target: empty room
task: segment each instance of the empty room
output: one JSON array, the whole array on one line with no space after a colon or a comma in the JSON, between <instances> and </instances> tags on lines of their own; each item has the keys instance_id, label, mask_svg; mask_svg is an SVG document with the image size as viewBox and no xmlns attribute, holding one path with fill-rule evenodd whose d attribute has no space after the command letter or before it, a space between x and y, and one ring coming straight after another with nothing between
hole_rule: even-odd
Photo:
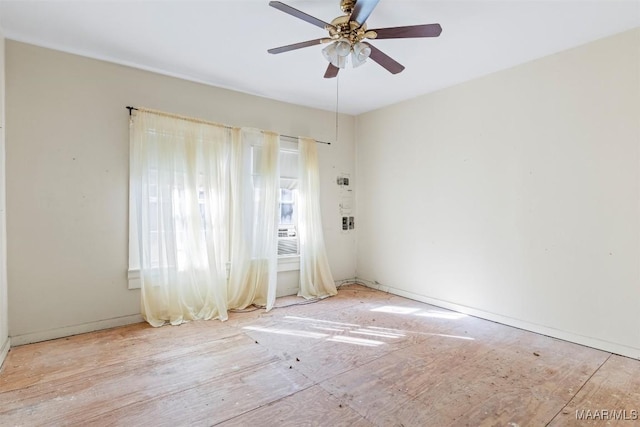
<instances>
[{"instance_id":1,"label":"empty room","mask_svg":"<svg viewBox=\"0 0 640 427\"><path fill-rule=\"evenodd\" d=\"M529 426L636 425L640 419L640 0L354 0L48 1L0 0L0 425L245 426Z\"/></svg>"}]
</instances>

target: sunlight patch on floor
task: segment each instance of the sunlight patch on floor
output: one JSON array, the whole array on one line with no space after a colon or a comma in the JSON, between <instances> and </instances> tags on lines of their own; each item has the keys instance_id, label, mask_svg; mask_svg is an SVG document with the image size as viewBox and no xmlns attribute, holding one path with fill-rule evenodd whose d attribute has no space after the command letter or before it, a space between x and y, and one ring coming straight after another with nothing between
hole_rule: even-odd
<instances>
[{"instance_id":1,"label":"sunlight patch on floor","mask_svg":"<svg viewBox=\"0 0 640 427\"><path fill-rule=\"evenodd\" d=\"M358 345L363 346L376 347L385 344L384 342L380 341L353 337L347 336L338 335L327 339L327 341L345 343Z\"/></svg>"},{"instance_id":2,"label":"sunlight patch on floor","mask_svg":"<svg viewBox=\"0 0 640 427\"><path fill-rule=\"evenodd\" d=\"M395 339L400 338L406 336L403 334L391 334L389 333L372 330L364 329L358 329L360 330L350 331L350 333L355 334L360 334L364 335L375 336L383 338L390 338Z\"/></svg>"},{"instance_id":3,"label":"sunlight patch on floor","mask_svg":"<svg viewBox=\"0 0 640 427\"><path fill-rule=\"evenodd\" d=\"M466 314L450 311L432 310L424 310L416 308L386 305L385 306L377 307L369 310L373 312L379 312L395 314L409 314L422 317L439 318L452 320L456 320L468 317Z\"/></svg>"},{"instance_id":4,"label":"sunlight patch on floor","mask_svg":"<svg viewBox=\"0 0 640 427\"><path fill-rule=\"evenodd\" d=\"M295 320L310 322L313 322L329 324L341 326L354 327L360 327L360 325L347 323L336 322L325 320L316 319L303 317L293 316L285 316L284 319Z\"/></svg>"},{"instance_id":5,"label":"sunlight patch on floor","mask_svg":"<svg viewBox=\"0 0 640 427\"><path fill-rule=\"evenodd\" d=\"M311 328L322 332L315 332L301 329L248 326L242 329L255 331L317 339L348 344L372 347L383 345L398 339L412 335L435 336L470 341L474 341L473 337L405 330L375 326L362 326L358 324L340 322L297 316L286 316L282 318L290 324L304 328ZM467 316L459 313L433 310L424 310L405 307L391 306L383 306L370 310L376 312L415 315L425 317L433 317L451 320L456 320ZM377 339L360 338L351 335L358 335L372 337Z\"/></svg>"},{"instance_id":6,"label":"sunlight patch on floor","mask_svg":"<svg viewBox=\"0 0 640 427\"><path fill-rule=\"evenodd\" d=\"M307 331L300 330L296 330L277 328L270 328L250 326L244 326L243 329L255 331L271 333L283 335L297 336L307 338L312 338L317 339L324 338L328 336L328 334L319 333Z\"/></svg>"},{"instance_id":7,"label":"sunlight patch on floor","mask_svg":"<svg viewBox=\"0 0 640 427\"><path fill-rule=\"evenodd\" d=\"M380 312L396 314L413 314L421 310L418 308L404 307L396 306L382 306L370 310L376 312Z\"/></svg>"}]
</instances>

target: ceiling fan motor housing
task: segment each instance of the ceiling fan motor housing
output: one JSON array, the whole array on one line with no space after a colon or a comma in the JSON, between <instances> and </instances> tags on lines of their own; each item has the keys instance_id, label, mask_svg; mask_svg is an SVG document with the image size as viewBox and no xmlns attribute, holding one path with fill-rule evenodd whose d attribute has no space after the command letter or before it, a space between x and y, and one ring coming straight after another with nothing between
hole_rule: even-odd
<instances>
[{"instance_id":1,"label":"ceiling fan motor housing","mask_svg":"<svg viewBox=\"0 0 640 427\"><path fill-rule=\"evenodd\" d=\"M367 31L367 27L366 24L361 25L355 21L350 20L350 15L336 17L327 28L332 39L336 40L341 39L348 41L352 46L366 38L374 39L377 34L373 31Z\"/></svg>"}]
</instances>

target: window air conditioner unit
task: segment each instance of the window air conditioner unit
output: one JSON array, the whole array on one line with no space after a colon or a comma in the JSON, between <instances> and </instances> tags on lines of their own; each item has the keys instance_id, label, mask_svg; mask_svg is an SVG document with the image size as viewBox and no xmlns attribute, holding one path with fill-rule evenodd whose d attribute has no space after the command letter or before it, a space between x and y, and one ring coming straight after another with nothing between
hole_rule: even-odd
<instances>
[{"instance_id":1,"label":"window air conditioner unit","mask_svg":"<svg viewBox=\"0 0 640 427\"><path fill-rule=\"evenodd\" d=\"M296 230L294 225L290 227L280 227L278 230L278 256L287 255L298 255L298 240Z\"/></svg>"}]
</instances>

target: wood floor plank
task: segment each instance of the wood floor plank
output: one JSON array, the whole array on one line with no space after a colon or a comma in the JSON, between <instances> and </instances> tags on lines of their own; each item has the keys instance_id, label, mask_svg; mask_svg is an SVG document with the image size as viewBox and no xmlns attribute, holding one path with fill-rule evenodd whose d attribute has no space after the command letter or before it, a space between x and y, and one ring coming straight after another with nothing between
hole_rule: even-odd
<instances>
[{"instance_id":1,"label":"wood floor plank","mask_svg":"<svg viewBox=\"0 0 640 427\"><path fill-rule=\"evenodd\" d=\"M428 341L398 350L321 383L322 387L377 425L436 425L434 424L415 424L418 419L426 420L434 415L434 408L426 403L416 399L425 389L442 387L452 380L451 376L457 365L468 363L475 359L482 359L492 348L483 343L440 336L432 336Z\"/></svg>"},{"instance_id":2,"label":"wood floor plank","mask_svg":"<svg viewBox=\"0 0 640 427\"><path fill-rule=\"evenodd\" d=\"M546 337L538 336L542 339L548 339L550 345L538 356L521 348L495 346L481 357L455 366L453 379L435 374L433 381L437 382L440 377L440 384L427 388L417 397L420 401L432 405L435 409L434 419L443 425L457 424L462 420L472 420L479 425L545 425L562 407L567 400L570 390L576 390L588 379L590 374L606 359L607 353ZM445 359L438 359L437 364L443 366Z\"/></svg>"},{"instance_id":3,"label":"wood floor plank","mask_svg":"<svg viewBox=\"0 0 640 427\"><path fill-rule=\"evenodd\" d=\"M208 351L201 351L160 359L149 360L133 359L124 361L120 364L100 368L55 380L47 381L26 388L0 394L3 404L0 410L0 416L8 420L26 419L35 424L41 421L56 422L65 422L69 420L83 420L87 413L101 414L149 399L181 392L199 385L242 372L259 370L264 366L278 361L263 347L257 346L248 337L237 335L228 339L208 344ZM23 409L26 405L30 409L27 415Z\"/></svg>"},{"instance_id":4,"label":"wood floor plank","mask_svg":"<svg viewBox=\"0 0 640 427\"><path fill-rule=\"evenodd\" d=\"M336 426L367 427L375 426L349 407L316 385L300 392L257 409L218 425L228 427L257 425L270 426Z\"/></svg>"},{"instance_id":5,"label":"wood floor plank","mask_svg":"<svg viewBox=\"0 0 640 427\"><path fill-rule=\"evenodd\" d=\"M96 368L119 364L124 361L141 360L152 360L175 357L180 354L195 351L205 343L237 335L239 331L221 324L214 328L207 328L205 322L191 322L179 326L154 328L142 323L55 340L22 346L11 349L0 376L0 393L18 388L22 388L45 381L49 381L88 372ZM194 348L174 346L177 339L187 342L193 342Z\"/></svg>"},{"instance_id":6,"label":"wood floor plank","mask_svg":"<svg viewBox=\"0 0 640 427\"><path fill-rule=\"evenodd\" d=\"M640 363L636 360L613 354L577 393L566 406L551 423L550 426L627 426L640 424Z\"/></svg>"},{"instance_id":7,"label":"wood floor plank","mask_svg":"<svg viewBox=\"0 0 640 427\"><path fill-rule=\"evenodd\" d=\"M554 343L566 346L565 351L547 352L545 357L521 355L482 343L439 337L432 347L420 344L397 351L344 374L321 383L322 387L336 396L344 398L345 403L377 425L392 425L398 423L405 425L456 425L461 422L468 422L472 425L508 425L513 422L519 425L543 425L554 416L567 399L567 391L580 386L588 377L588 373L596 368L606 354L590 349L576 355L575 345L566 343Z\"/></svg>"},{"instance_id":8,"label":"wood floor plank","mask_svg":"<svg viewBox=\"0 0 640 427\"><path fill-rule=\"evenodd\" d=\"M281 347L275 347L271 349L274 355L289 363L291 367L315 382L321 381L349 370L366 363L383 355L390 350L382 348L366 347L345 343L330 343L323 341L314 346L308 347L303 349L292 347L287 348Z\"/></svg>"},{"instance_id":9,"label":"wood floor plank","mask_svg":"<svg viewBox=\"0 0 640 427\"><path fill-rule=\"evenodd\" d=\"M263 343L284 360L292 361L292 366L314 381L318 382L366 363L399 348L410 346L416 342L416 336L408 333L400 333L387 328L380 329L364 328L358 324L332 320L325 320L316 314L305 316L284 316L279 319L258 325L244 326L245 331L258 342Z\"/></svg>"},{"instance_id":10,"label":"wood floor plank","mask_svg":"<svg viewBox=\"0 0 640 427\"><path fill-rule=\"evenodd\" d=\"M149 398L127 406L123 406L108 413L92 419L73 419L73 423L85 423L93 425L118 426L211 426L233 418L310 387L313 383L279 361L261 366L257 369L236 373L168 395Z\"/></svg>"}]
</instances>

